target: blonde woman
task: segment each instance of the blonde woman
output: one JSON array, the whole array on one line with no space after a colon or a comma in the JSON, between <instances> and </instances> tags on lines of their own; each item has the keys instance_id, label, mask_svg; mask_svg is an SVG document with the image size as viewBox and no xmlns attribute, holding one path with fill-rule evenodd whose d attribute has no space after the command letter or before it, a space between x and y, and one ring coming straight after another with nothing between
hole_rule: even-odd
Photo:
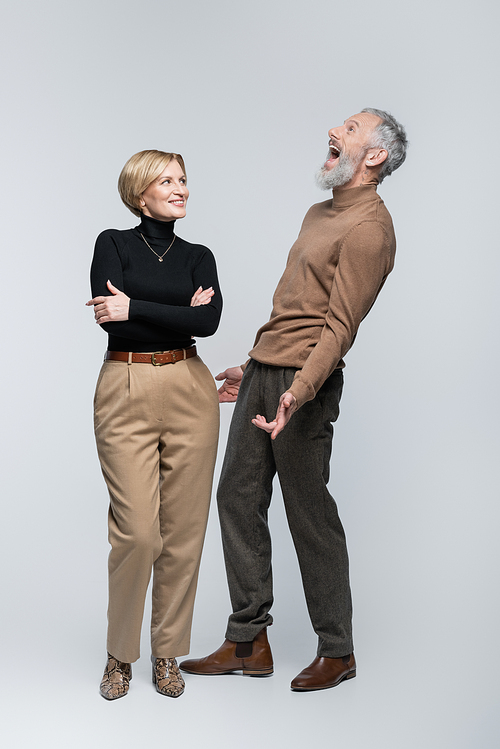
<instances>
[{"instance_id":1,"label":"blonde woman","mask_svg":"<svg viewBox=\"0 0 500 749\"><path fill-rule=\"evenodd\" d=\"M100 689L102 696L111 701L127 694L132 676L131 664L139 658L140 633L147 587L153 572L151 635L153 680L159 693L175 698L184 692L184 683L175 658L189 652L192 614L211 491L218 436L219 410L216 389L211 374L197 355L194 338L214 335L219 323L222 306L215 261L210 249L184 241L174 232L176 220L185 217L188 192L184 161L179 154L150 150L134 154L121 171L118 186L122 201L141 221L133 230L106 230L97 238L91 270L92 299L86 304L94 306L95 320L108 333L108 349L98 379L94 404L95 435L100 463L110 496L109 521L109 558L108 659Z\"/></svg>"}]
</instances>

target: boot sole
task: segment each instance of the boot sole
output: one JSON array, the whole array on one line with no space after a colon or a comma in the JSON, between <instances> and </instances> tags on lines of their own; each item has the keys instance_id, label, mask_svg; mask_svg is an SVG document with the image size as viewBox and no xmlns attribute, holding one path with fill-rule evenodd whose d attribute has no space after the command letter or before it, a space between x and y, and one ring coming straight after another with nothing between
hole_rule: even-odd
<instances>
[{"instance_id":1,"label":"boot sole","mask_svg":"<svg viewBox=\"0 0 500 749\"><path fill-rule=\"evenodd\" d=\"M240 672L245 676L267 676L272 675L274 671L273 668L263 669L259 670L249 669L233 669L221 671L205 672L201 672L187 669L180 666L178 667L186 673L197 675L206 676L212 676L227 675L235 673Z\"/></svg>"}]
</instances>

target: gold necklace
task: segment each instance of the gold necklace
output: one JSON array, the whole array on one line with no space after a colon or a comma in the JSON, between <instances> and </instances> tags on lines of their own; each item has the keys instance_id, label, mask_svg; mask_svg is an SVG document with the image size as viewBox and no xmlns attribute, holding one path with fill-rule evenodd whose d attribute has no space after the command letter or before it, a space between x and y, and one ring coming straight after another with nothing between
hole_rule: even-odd
<instances>
[{"instance_id":1,"label":"gold necklace","mask_svg":"<svg viewBox=\"0 0 500 749\"><path fill-rule=\"evenodd\" d=\"M142 238L150 250L158 257L159 261L159 262L163 262L163 259L166 254L172 246L175 240L176 236L175 233L173 239L170 245L169 246L161 256L153 249L147 241L143 234L139 232Z\"/></svg>"}]
</instances>

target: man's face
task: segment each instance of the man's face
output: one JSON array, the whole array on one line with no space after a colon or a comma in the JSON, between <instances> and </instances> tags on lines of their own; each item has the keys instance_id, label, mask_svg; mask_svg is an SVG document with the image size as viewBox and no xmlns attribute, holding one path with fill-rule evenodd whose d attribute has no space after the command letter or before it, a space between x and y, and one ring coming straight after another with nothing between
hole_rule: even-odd
<instances>
[{"instance_id":1,"label":"man's face","mask_svg":"<svg viewBox=\"0 0 500 749\"><path fill-rule=\"evenodd\" d=\"M329 130L329 151L327 159L322 167L316 175L318 186L324 189L333 189L337 187L349 187L356 186L359 182L364 165L366 153L370 145L371 138L374 128L380 123L380 119L375 115L363 112L355 115L346 120L342 125Z\"/></svg>"}]
</instances>

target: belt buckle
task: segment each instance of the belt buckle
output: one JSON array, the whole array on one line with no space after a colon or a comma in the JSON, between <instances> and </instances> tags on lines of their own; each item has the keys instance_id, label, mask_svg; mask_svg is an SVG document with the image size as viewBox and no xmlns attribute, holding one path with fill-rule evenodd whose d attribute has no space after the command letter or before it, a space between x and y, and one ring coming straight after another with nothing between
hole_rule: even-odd
<instances>
[{"instance_id":1,"label":"belt buckle","mask_svg":"<svg viewBox=\"0 0 500 749\"><path fill-rule=\"evenodd\" d=\"M157 362L155 358L156 355L166 353L162 351L158 351L151 354L151 363L155 366L163 366L169 362Z\"/></svg>"}]
</instances>

